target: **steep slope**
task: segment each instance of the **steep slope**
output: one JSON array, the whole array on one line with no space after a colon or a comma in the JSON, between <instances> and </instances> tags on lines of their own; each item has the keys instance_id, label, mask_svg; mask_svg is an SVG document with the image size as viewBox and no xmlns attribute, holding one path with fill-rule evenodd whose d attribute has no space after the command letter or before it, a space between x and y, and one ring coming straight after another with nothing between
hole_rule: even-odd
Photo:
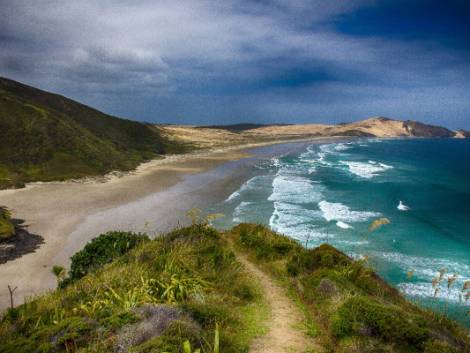
<instances>
[{"instance_id":1,"label":"steep slope","mask_svg":"<svg viewBox=\"0 0 470 353\"><path fill-rule=\"evenodd\" d=\"M413 121L407 121L403 122L404 127L410 136L429 137L435 137L446 138L455 137L456 133L445 128L437 126L427 125L419 122Z\"/></svg>"},{"instance_id":2,"label":"steep slope","mask_svg":"<svg viewBox=\"0 0 470 353\"><path fill-rule=\"evenodd\" d=\"M152 125L113 117L59 95L50 93L4 78L0 78L0 188L21 184L28 181L65 179L105 173L114 169L129 170L142 161L160 154L183 151L183 147L162 137L158 128Z\"/></svg>"}]
</instances>

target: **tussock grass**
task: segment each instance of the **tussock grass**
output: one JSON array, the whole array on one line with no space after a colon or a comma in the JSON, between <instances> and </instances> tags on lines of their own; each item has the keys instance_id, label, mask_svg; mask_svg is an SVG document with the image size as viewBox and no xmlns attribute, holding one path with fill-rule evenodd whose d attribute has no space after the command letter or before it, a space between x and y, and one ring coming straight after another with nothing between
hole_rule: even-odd
<instances>
[{"instance_id":1,"label":"tussock grass","mask_svg":"<svg viewBox=\"0 0 470 353\"><path fill-rule=\"evenodd\" d=\"M220 337L220 351L227 353L234 352L247 352L249 341L263 332L261 321L266 315L260 289L244 271L225 241L217 231L204 225L196 224L187 228L182 228L151 241L145 241L110 263L102 263L100 268L93 263L93 268L84 276L46 295L35 298L23 305L7 311L0 324L0 352L116 352L126 341L131 352L181 352L185 341L189 342L194 349L200 348L203 353L212 352L214 333L217 324ZM162 312L179 314L167 315L164 324L159 321ZM158 321L163 329L158 332L151 330Z\"/></svg>"},{"instance_id":2,"label":"tussock grass","mask_svg":"<svg viewBox=\"0 0 470 353\"><path fill-rule=\"evenodd\" d=\"M306 249L299 244L260 225L242 224L227 232L241 251L250 254L250 258L290 290L292 296L306 312L306 327L312 327L314 332L328 352L358 352L362 353L375 352L425 353L438 352L470 352L469 332L451 320L431 311L422 309L407 301L400 293L385 282L368 266L367 261L355 261L331 246L324 244L314 249Z\"/></svg>"}]
</instances>

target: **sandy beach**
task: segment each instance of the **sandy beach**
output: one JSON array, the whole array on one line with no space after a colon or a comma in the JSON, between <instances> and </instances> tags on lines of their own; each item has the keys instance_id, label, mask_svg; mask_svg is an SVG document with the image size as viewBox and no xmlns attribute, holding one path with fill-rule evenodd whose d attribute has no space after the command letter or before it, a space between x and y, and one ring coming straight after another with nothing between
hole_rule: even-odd
<instances>
[{"instance_id":1,"label":"sandy beach","mask_svg":"<svg viewBox=\"0 0 470 353\"><path fill-rule=\"evenodd\" d=\"M15 293L15 304L23 303L24 299L54 288L57 282L51 272L52 265L68 266L70 256L80 249L92 238L105 231L116 229L140 231L146 231L154 235L167 230L185 220L185 212L192 207L212 201L210 196L218 188L224 189L223 181L217 173L217 167L227 162L245 159L251 155L245 150L254 147L292 141L277 141L264 143L246 144L231 148L219 148L182 155L174 155L142 164L135 171L121 175L110 174L104 177L76 181L41 183L33 183L22 189L0 191L0 204L6 206L13 211L15 217L25 220L29 232L43 236L45 242L37 251L0 265L0 308L4 310L9 304L9 296L7 286L18 287ZM200 176L191 180L187 176Z\"/></svg>"}]
</instances>

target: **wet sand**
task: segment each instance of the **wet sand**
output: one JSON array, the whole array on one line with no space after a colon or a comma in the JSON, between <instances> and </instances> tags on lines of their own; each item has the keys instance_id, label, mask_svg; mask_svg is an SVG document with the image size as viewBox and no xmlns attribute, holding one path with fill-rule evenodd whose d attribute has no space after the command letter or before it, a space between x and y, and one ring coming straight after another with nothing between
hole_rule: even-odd
<instances>
[{"instance_id":1,"label":"wet sand","mask_svg":"<svg viewBox=\"0 0 470 353\"><path fill-rule=\"evenodd\" d=\"M0 191L0 205L4 205L13 211L15 217L25 219L28 231L43 236L45 243L34 252L0 265L0 310L9 306L9 297L7 285L18 288L15 294L15 304L22 304L27 297L55 288L56 280L50 269L55 265L69 266L69 257L81 248L92 238L105 231L112 230L123 230L144 231L154 236L186 221L185 212L192 207L203 207L215 201L218 195L227 189L227 183L231 183L243 169L233 165L228 179L223 167L226 162L249 159L250 155L245 149L258 146L254 144L228 149L222 149L205 152L173 156L143 164L135 171L120 177L111 175L104 178L85 180L77 182L36 183L28 185L25 189Z\"/></svg>"}]
</instances>

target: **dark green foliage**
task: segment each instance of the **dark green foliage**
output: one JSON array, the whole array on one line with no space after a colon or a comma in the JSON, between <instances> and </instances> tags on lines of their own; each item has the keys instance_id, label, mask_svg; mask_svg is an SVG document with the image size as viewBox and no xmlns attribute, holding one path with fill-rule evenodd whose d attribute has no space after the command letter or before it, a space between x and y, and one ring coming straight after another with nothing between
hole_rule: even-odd
<instances>
[{"instance_id":1,"label":"dark green foliage","mask_svg":"<svg viewBox=\"0 0 470 353\"><path fill-rule=\"evenodd\" d=\"M66 179L101 174L117 169L126 170L134 168L141 162L162 154L183 152L187 148L163 137L157 127L139 122L113 117L64 97L39 90L5 78L0 78L0 188L9 187L18 187L29 181Z\"/></svg>"},{"instance_id":2,"label":"dark green foliage","mask_svg":"<svg viewBox=\"0 0 470 353\"><path fill-rule=\"evenodd\" d=\"M69 274L69 281L74 281L84 276L91 271L95 270L110 262L114 259L123 255L141 243L149 240L148 236L144 234L137 234L129 232L121 232L109 231L111 232L104 233L93 239L80 251L71 257L71 268Z\"/></svg>"},{"instance_id":3,"label":"dark green foliage","mask_svg":"<svg viewBox=\"0 0 470 353\"><path fill-rule=\"evenodd\" d=\"M312 249L302 249L297 252L290 258L287 264L287 270L292 275L297 275L298 273L311 272L323 268L330 268L347 265L351 263L351 260L345 255L333 247L327 244L322 244L320 247Z\"/></svg>"},{"instance_id":4,"label":"dark green foliage","mask_svg":"<svg viewBox=\"0 0 470 353\"><path fill-rule=\"evenodd\" d=\"M332 321L332 331L335 336L339 338L356 334L360 335L369 334L370 336L377 337L388 343L396 343L410 349L415 352L421 352L425 342L429 337L429 330L423 318L408 313L397 307L380 303L370 298L360 296L356 296L345 301L338 310Z\"/></svg>"},{"instance_id":5,"label":"dark green foliage","mask_svg":"<svg viewBox=\"0 0 470 353\"><path fill-rule=\"evenodd\" d=\"M108 329L113 329L115 330L125 325L134 323L138 321L138 317L135 313L123 310L124 311L114 313L109 316L104 316L100 321L99 319L99 324Z\"/></svg>"},{"instance_id":6,"label":"dark green foliage","mask_svg":"<svg viewBox=\"0 0 470 353\"><path fill-rule=\"evenodd\" d=\"M233 231L239 233L239 240L242 245L247 247L256 253L257 258L262 259L269 259L271 260L284 257L294 250L300 250L301 246L295 241L287 237L279 236L275 234L262 225L246 224L241 224L235 227Z\"/></svg>"}]
</instances>

